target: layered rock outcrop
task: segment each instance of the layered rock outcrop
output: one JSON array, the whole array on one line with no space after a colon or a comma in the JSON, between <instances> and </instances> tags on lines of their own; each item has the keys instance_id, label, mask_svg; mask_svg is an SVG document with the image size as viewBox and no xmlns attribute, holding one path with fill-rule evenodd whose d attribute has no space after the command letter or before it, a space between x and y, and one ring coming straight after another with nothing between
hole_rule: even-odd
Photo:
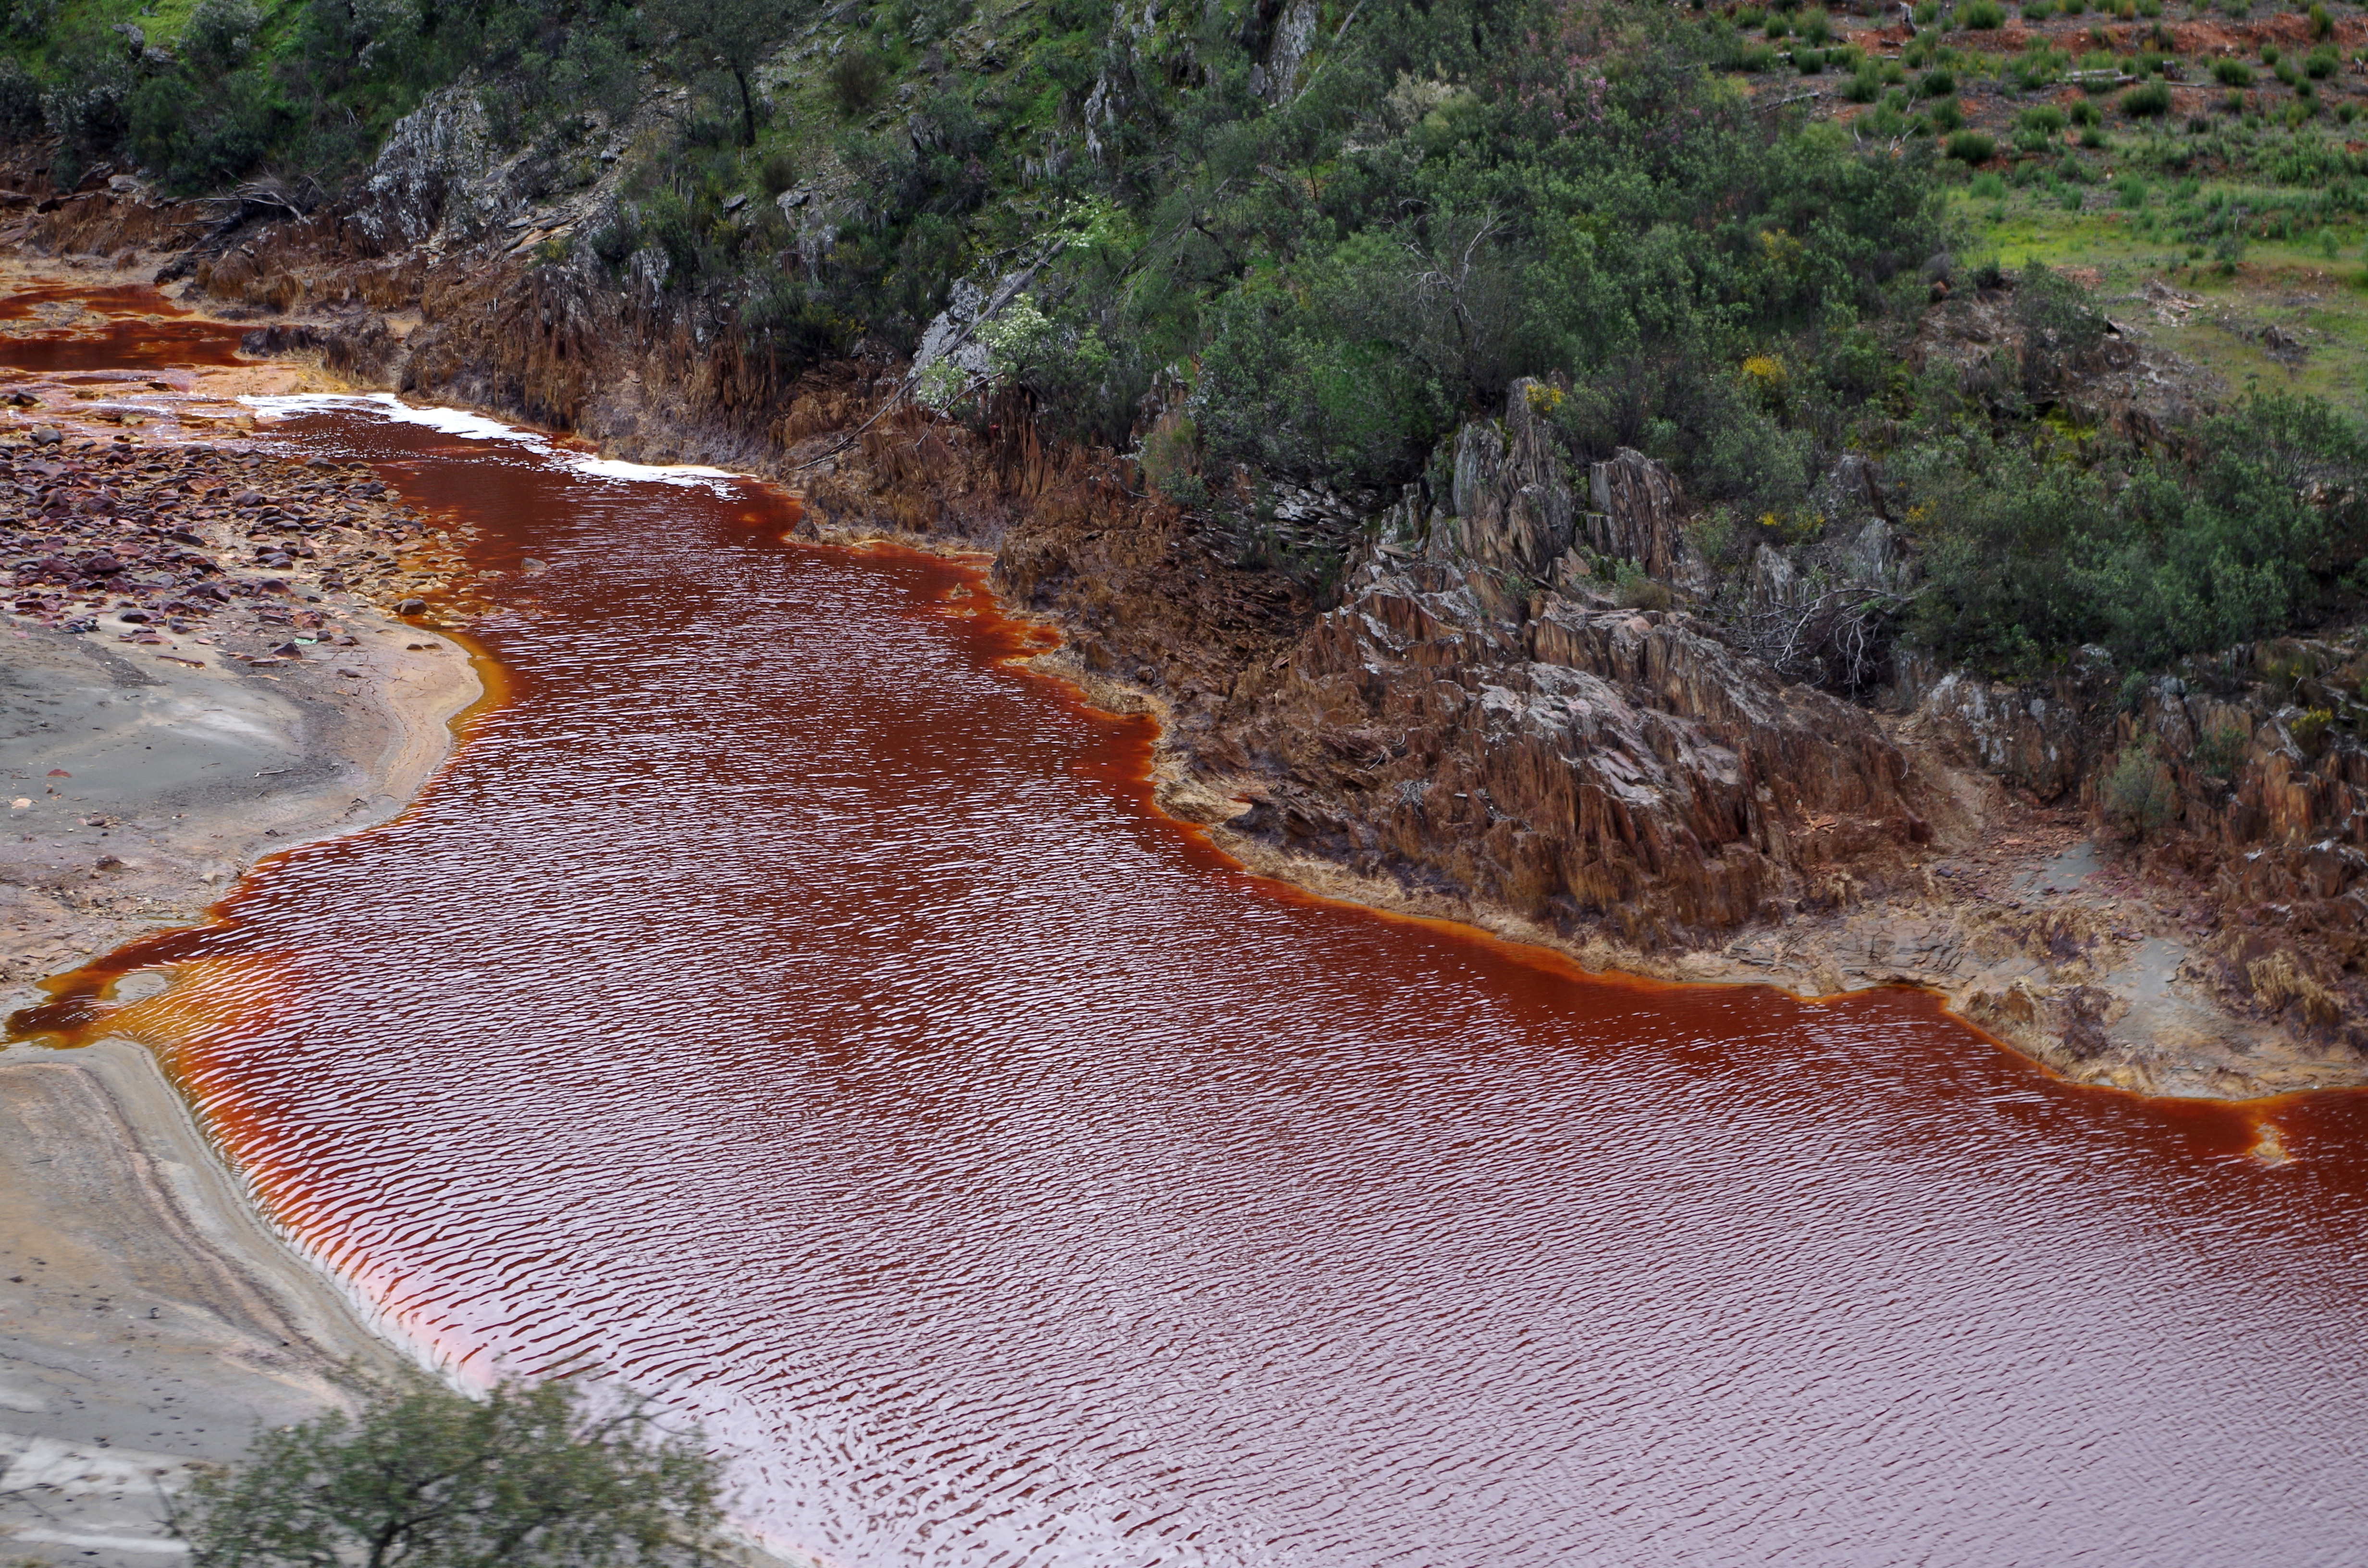
<instances>
[{"instance_id":1,"label":"layered rock outcrop","mask_svg":"<svg viewBox=\"0 0 2368 1568\"><path fill-rule=\"evenodd\" d=\"M1752 920L1836 903L1900 863L1903 849L1928 835L1904 757L1869 714L1813 688L1787 685L1683 612L1612 606L1575 544L1667 574L1685 562L1675 487L1662 466L1628 450L1592 465L1585 483L1600 513L1577 507L1577 473L1524 383L1514 386L1503 423L1474 422L1457 437L1452 491L1432 507L1417 493L1402 499L1382 538L1352 564L1342 604L1322 614L1274 667L1245 675L1222 743L1202 749L1252 803L1231 830L1421 888L1459 891L1567 932L1600 926L1639 946L1698 940ZM1537 585L1551 573L1569 593Z\"/></svg>"},{"instance_id":2,"label":"layered rock outcrop","mask_svg":"<svg viewBox=\"0 0 2368 1568\"><path fill-rule=\"evenodd\" d=\"M1365 565L1347 604L1323 617L1298 646L1238 740L1250 756L1270 761L1271 778L1235 831L1273 835L1363 870L1465 892L1566 930L1600 923L1640 946L1701 939L1748 922L1849 897L1853 878L1924 832L1909 799L1906 761L1866 715L1818 692L1784 685L1736 655L1680 612L1592 609L1547 594L1521 625L1494 619L1452 567Z\"/></svg>"}]
</instances>

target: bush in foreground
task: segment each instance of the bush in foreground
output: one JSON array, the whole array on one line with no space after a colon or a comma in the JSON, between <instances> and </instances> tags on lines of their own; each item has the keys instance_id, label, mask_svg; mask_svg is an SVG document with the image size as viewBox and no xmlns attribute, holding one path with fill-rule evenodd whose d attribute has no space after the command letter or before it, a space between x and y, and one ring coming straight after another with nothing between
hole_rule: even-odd
<instances>
[{"instance_id":1,"label":"bush in foreground","mask_svg":"<svg viewBox=\"0 0 2368 1568\"><path fill-rule=\"evenodd\" d=\"M178 1522L197 1568L668 1568L717 1562L719 1467L696 1437L660 1432L646 1403L633 1397L598 1403L570 1382L502 1383L483 1399L465 1397L415 1371L370 1387L359 1415L338 1413L262 1435L239 1467L198 1483L189 1516Z\"/></svg>"}]
</instances>

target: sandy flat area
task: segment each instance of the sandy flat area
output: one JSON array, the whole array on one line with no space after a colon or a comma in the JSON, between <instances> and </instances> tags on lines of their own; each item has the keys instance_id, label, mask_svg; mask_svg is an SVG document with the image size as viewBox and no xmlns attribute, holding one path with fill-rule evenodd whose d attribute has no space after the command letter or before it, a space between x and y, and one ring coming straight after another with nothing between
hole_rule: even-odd
<instances>
[{"instance_id":1,"label":"sandy flat area","mask_svg":"<svg viewBox=\"0 0 2368 1568\"><path fill-rule=\"evenodd\" d=\"M22 1042L0 1051L0 1558L133 1567L180 1560L162 1520L193 1464L235 1458L258 1429L314 1415L341 1397L334 1377L341 1365L384 1366L397 1352L373 1335L334 1284L269 1229L145 1048L111 1039L75 1051ZM12 1012L46 999L37 984L150 932L196 923L256 859L308 840L365 828L400 812L450 753L453 720L483 692L467 651L451 640L346 597L315 600L323 645L338 633L336 657L253 661L237 652L243 638L145 646L123 640L142 629L101 612L93 631L71 633L21 614L0 617L0 1008ZM121 1002L162 987L164 977L142 971L118 983Z\"/></svg>"}]
</instances>

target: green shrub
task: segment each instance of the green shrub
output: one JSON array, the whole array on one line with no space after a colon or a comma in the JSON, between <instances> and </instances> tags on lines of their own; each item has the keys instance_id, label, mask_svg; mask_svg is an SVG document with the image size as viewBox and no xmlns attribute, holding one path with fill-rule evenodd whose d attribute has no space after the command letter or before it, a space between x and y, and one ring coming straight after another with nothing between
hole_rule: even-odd
<instances>
[{"instance_id":1,"label":"green shrub","mask_svg":"<svg viewBox=\"0 0 2368 1568\"><path fill-rule=\"evenodd\" d=\"M2124 749L2106 781L2102 801L2107 816L2136 836L2143 837L2160 830L2178 811L2177 795L2157 756L2150 745Z\"/></svg>"},{"instance_id":2,"label":"green shrub","mask_svg":"<svg viewBox=\"0 0 2368 1568\"><path fill-rule=\"evenodd\" d=\"M1802 12L1797 21L1797 29L1800 37L1814 46L1822 46L1827 43L1834 35L1829 17L1824 10L1807 10Z\"/></svg>"},{"instance_id":3,"label":"green shrub","mask_svg":"<svg viewBox=\"0 0 2368 1568\"><path fill-rule=\"evenodd\" d=\"M1992 0L1972 0L1972 3L1963 7L1960 15L1963 27L1975 30L1993 30L2003 25L2006 16L2005 8Z\"/></svg>"},{"instance_id":4,"label":"green shrub","mask_svg":"<svg viewBox=\"0 0 2368 1568\"><path fill-rule=\"evenodd\" d=\"M2323 4L2314 3L2309 8L2307 14L2311 32L2314 39L2326 39L2332 36L2334 29L2332 18Z\"/></svg>"},{"instance_id":5,"label":"green shrub","mask_svg":"<svg viewBox=\"0 0 2368 1568\"><path fill-rule=\"evenodd\" d=\"M2304 70L2311 79L2322 81L2333 76L2338 70L2339 61L2332 50L2322 47L2313 51L2305 61Z\"/></svg>"},{"instance_id":6,"label":"green shrub","mask_svg":"<svg viewBox=\"0 0 2368 1568\"><path fill-rule=\"evenodd\" d=\"M2008 192L2004 179L1997 172L1985 172L1975 176L1968 186L1969 195L1976 199L1989 200L2003 199Z\"/></svg>"},{"instance_id":7,"label":"green shrub","mask_svg":"<svg viewBox=\"0 0 2368 1568\"><path fill-rule=\"evenodd\" d=\"M2193 761L2198 769L2209 777L2225 779L2233 776L2242 763L2250 744L2250 734L2242 726L2231 724L2215 727L2198 739L2194 749Z\"/></svg>"},{"instance_id":8,"label":"green shrub","mask_svg":"<svg viewBox=\"0 0 2368 1568\"><path fill-rule=\"evenodd\" d=\"M2056 8L2052 0L2026 0L2020 9L2024 19L2032 22L2043 22L2055 14Z\"/></svg>"},{"instance_id":9,"label":"green shrub","mask_svg":"<svg viewBox=\"0 0 2368 1568\"><path fill-rule=\"evenodd\" d=\"M44 133L40 85L11 59L0 59L0 138L14 142L28 141Z\"/></svg>"},{"instance_id":10,"label":"green shrub","mask_svg":"<svg viewBox=\"0 0 2368 1568\"><path fill-rule=\"evenodd\" d=\"M1935 130L1944 134L1957 131L1964 123L1963 112L1958 101L1953 98L1946 98L1933 104L1928 111L1929 119Z\"/></svg>"},{"instance_id":11,"label":"green shrub","mask_svg":"<svg viewBox=\"0 0 2368 1568\"><path fill-rule=\"evenodd\" d=\"M2115 194L2118 205L2124 209L2140 210L2146 207L2151 194L2147 183L2141 177L2125 174L2116 182Z\"/></svg>"},{"instance_id":12,"label":"green shrub","mask_svg":"<svg viewBox=\"0 0 2368 1568\"><path fill-rule=\"evenodd\" d=\"M1985 163L1996 155L1996 142L1989 135L1975 131L1958 131L1947 137L1946 156L1971 165Z\"/></svg>"},{"instance_id":13,"label":"green shrub","mask_svg":"<svg viewBox=\"0 0 2368 1568\"><path fill-rule=\"evenodd\" d=\"M2165 115L2171 107L2172 96L2168 85L2155 80L2135 87L2123 95L2121 104L2122 111L2133 118L2151 118Z\"/></svg>"},{"instance_id":14,"label":"green shrub","mask_svg":"<svg viewBox=\"0 0 2368 1568\"><path fill-rule=\"evenodd\" d=\"M1926 448L1901 454L1896 472L1923 511L1920 537L1931 588L1918 608L1918 636L1938 651L2004 669L2091 642L2105 643L2125 669L2157 668L2181 656L2218 651L2283 630L2368 552L2368 445L2356 426L2323 402L2262 392L2198 426L2193 454L2140 459L2118 489L2081 465L2012 440ZM2055 290L2024 330L2043 336L2078 330L2078 300ZM2033 280L2027 273L2016 290L2021 313ZM2061 361L2076 345L2061 342L2050 352Z\"/></svg>"},{"instance_id":15,"label":"green shrub","mask_svg":"<svg viewBox=\"0 0 2368 1568\"><path fill-rule=\"evenodd\" d=\"M1634 561L1624 559L1615 563L1613 591L1615 602L1622 608L1667 611L1673 604L1673 594L1667 585L1645 574L1643 567Z\"/></svg>"},{"instance_id":16,"label":"green shrub","mask_svg":"<svg viewBox=\"0 0 2368 1568\"><path fill-rule=\"evenodd\" d=\"M268 80L255 73L235 73L218 79L208 89L181 73L154 76L133 92L127 104L128 138L143 162L162 173L169 186L184 190L212 189L235 179L264 159L286 112Z\"/></svg>"},{"instance_id":17,"label":"green shrub","mask_svg":"<svg viewBox=\"0 0 2368 1568\"><path fill-rule=\"evenodd\" d=\"M1863 104L1875 102L1882 96L1884 85L1879 69L1869 65L1861 67L1841 90L1842 96L1849 101Z\"/></svg>"},{"instance_id":18,"label":"green shrub","mask_svg":"<svg viewBox=\"0 0 2368 1568\"><path fill-rule=\"evenodd\" d=\"M2275 67L2281 61L2281 51L2274 42L2265 42L2260 48L2260 58L2265 65Z\"/></svg>"},{"instance_id":19,"label":"green shrub","mask_svg":"<svg viewBox=\"0 0 2368 1568\"><path fill-rule=\"evenodd\" d=\"M2061 133L2067 122L2067 117L2063 109L2053 105L2040 105L2022 110L2018 117L2018 126L2050 136Z\"/></svg>"},{"instance_id":20,"label":"green shrub","mask_svg":"<svg viewBox=\"0 0 2368 1568\"><path fill-rule=\"evenodd\" d=\"M1826 65L1826 57L1822 51L1811 49L1794 50L1793 56L1793 61L1796 70L1803 75L1816 75L1823 73Z\"/></svg>"},{"instance_id":21,"label":"green shrub","mask_svg":"<svg viewBox=\"0 0 2368 1568\"><path fill-rule=\"evenodd\" d=\"M850 48L831 62L824 74L831 102L843 117L853 118L876 106L887 85L888 72L885 63L867 47Z\"/></svg>"},{"instance_id":22,"label":"green shrub","mask_svg":"<svg viewBox=\"0 0 2368 1568\"><path fill-rule=\"evenodd\" d=\"M212 71L228 71L244 62L252 48L254 38L263 24L262 13L253 0L201 0L190 12L182 35L182 50L196 62Z\"/></svg>"},{"instance_id":23,"label":"green shrub","mask_svg":"<svg viewBox=\"0 0 2368 1568\"><path fill-rule=\"evenodd\" d=\"M1957 82L1954 74L1943 67L1929 72L1918 83L1918 91L1923 97L1939 97L1953 94L1957 89Z\"/></svg>"},{"instance_id":24,"label":"green shrub","mask_svg":"<svg viewBox=\"0 0 2368 1568\"><path fill-rule=\"evenodd\" d=\"M513 1568L573 1568L586 1563L689 1564L719 1561L721 1468L698 1434L667 1437L641 1401L626 1398L612 1411L596 1409L574 1382L503 1383L481 1400L450 1392L416 1371L370 1388L358 1415L339 1412L258 1436L236 1470L198 1479L186 1527L194 1562L205 1568L287 1568L336 1562L446 1564L500 1562Z\"/></svg>"}]
</instances>

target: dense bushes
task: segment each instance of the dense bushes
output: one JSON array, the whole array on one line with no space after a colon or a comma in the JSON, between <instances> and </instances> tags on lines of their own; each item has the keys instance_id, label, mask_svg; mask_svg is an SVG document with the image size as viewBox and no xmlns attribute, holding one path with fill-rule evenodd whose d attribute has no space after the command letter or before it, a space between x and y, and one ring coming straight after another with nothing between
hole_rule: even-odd
<instances>
[{"instance_id":1,"label":"dense bushes","mask_svg":"<svg viewBox=\"0 0 2368 1568\"><path fill-rule=\"evenodd\" d=\"M1189 412L1212 460L1363 485L1411 478L1440 437L1470 411L1495 407L1516 375L1556 376L1570 388L1561 416L1577 444L1647 444L1694 469L1713 493L1794 494L1804 482L1800 458L1735 371L1754 349L1773 344L1813 364L1827 338L1890 308L1889 284L1939 244L1928 160L1863 157L1841 131L1759 115L1709 68L1699 36L1648 13L1548 13L1406 6L1377 17L1363 49L1343 51L1299 99L1273 114L1216 88L1162 127L1189 159L1172 184L1120 187L1128 233L1121 251L1053 270L1064 319L1118 347L1107 393L1146 387L1164 363L1187 366ZM1132 411L1117 401L1050 410L1079 432L1119 429ZM1529 48L1526 28L1561 28L1553 48ZM1220 39L1211 47L1246 76L1246 53Z\"/></svg>"},{"instance_id":2,"label":"dense bushes","mask_svg":"<svg viewBox=\"0 0 2368 1568\"><path fill-rule=\"evenodd\" d=\"M756 67L808 12L749 0L199 0L165 56L105 28L5 35L29 69L0 69L0 120L60 130L62 173L128 153L181 188L213 188L267 168L334 185L424 91L472 66L497 136L513 148L591 115L623 116L651 79L691 91L666 101L663 143L629 170L573 264L662 290L730 324L733 348L781 379L861 345L909 351L956 281L1030 274L1025 333L1000 331L992 387L945 378L932 392L958 415L1027 407L1048 432L1126 449L1157 435L1151 482L1192 506L1257 506L1224 472L1379 491L1417 477L1461 420L1498 410L1514 377L1539 376L1561 393L1552 417L1577 458L1628 444L1668 460L1731 540L1815 538L1814 483L1848 449L1880 455L1907 500L1928 576L1914 629L1941 652L2008 669L2096 640L2141 663L2250 635L2311 611L2356 562L2352 437L2305 405L2260 400L2205 434L2202 458L2099 461L2085 437L2043 422L2104 328L2076 289L2041 270L2019 279L2011 305L2021 349L1961 385L1907 372L1911 335L1949 266L1934 171L1943 156L1979 166L2000 151L1989 133L1963 130L1950 56L1918 48L1895 63L1832 51L1882 136L1868 138L1743 94L1725 74L1796 30L1801 67L1827 42L1822 12L1710 18L1615 0L1362 0L1283 83L1268 79L1277 8L1243 0L1113 13L1093 0L1053 0L1008 21L985 75L961 69L962 0L906 0L834 14L795 82L767 88ZM2254 156L2293 190L2203 201L2191 180L2165 189L2173 231L2224 244L2368 209L2362 158L2334 143L2289 139ZM2054 157L2068 123L2098 124L2098 103L2023 108L2014 148ZM2151 80L2121 98L2131 115L2158 114L2169 91ZM2022 67L2050 80L2068 61L2040 51ZM2305 500L2286 468L2332 474ZM2151 187L2130 167L2117 188L2135 206ZM768 198L813 183L789 211Z\"/></svg>"},{"instance_id":3,"label":"dense bushes","mask_svg":"<svg viewBox=\"0 0 2368 1568\"><path fill-rule=\"evenodd\" d=\"M2281 631L2352 585L2344 581L2368 553L2368 451L2357 429L2321 403L2264 392L2196 429L2187 449L2138 461L2125 478L2083 463L2060 442L1970 429L1917 448L1898 462L1930 585L1917 609L1920 638L1943 655L2009 672L2025 672L2078 643L2103 642L2128 667L2149 667Z\"/></svg>"},{"instance_id":4,"label":"dense bushes","mask_svg":"<svg viewBox=\"0 0 2368 1568\"><path fill-rule=\"evenodd\" d=\"M198 0L176 39L159 41L86 23L44 31L11 31L8 67L40 85L43 121L63 141L55 177L69 185L95 160L124 158L152 168L177 190L205 190L267 168L327 189L370 157L388 127L427 90L473 66L486 74L486 102L514 136L559 113L629 111L637 95L636 55L646 48L650 28L640 6L600 0L316 0L267 13L252 0ZM714 47L721 22L697 28L697 50L725 64L746 52ZM720 2L700 13L721 17L732 8Z\"/></svg>"}]
</instances>

